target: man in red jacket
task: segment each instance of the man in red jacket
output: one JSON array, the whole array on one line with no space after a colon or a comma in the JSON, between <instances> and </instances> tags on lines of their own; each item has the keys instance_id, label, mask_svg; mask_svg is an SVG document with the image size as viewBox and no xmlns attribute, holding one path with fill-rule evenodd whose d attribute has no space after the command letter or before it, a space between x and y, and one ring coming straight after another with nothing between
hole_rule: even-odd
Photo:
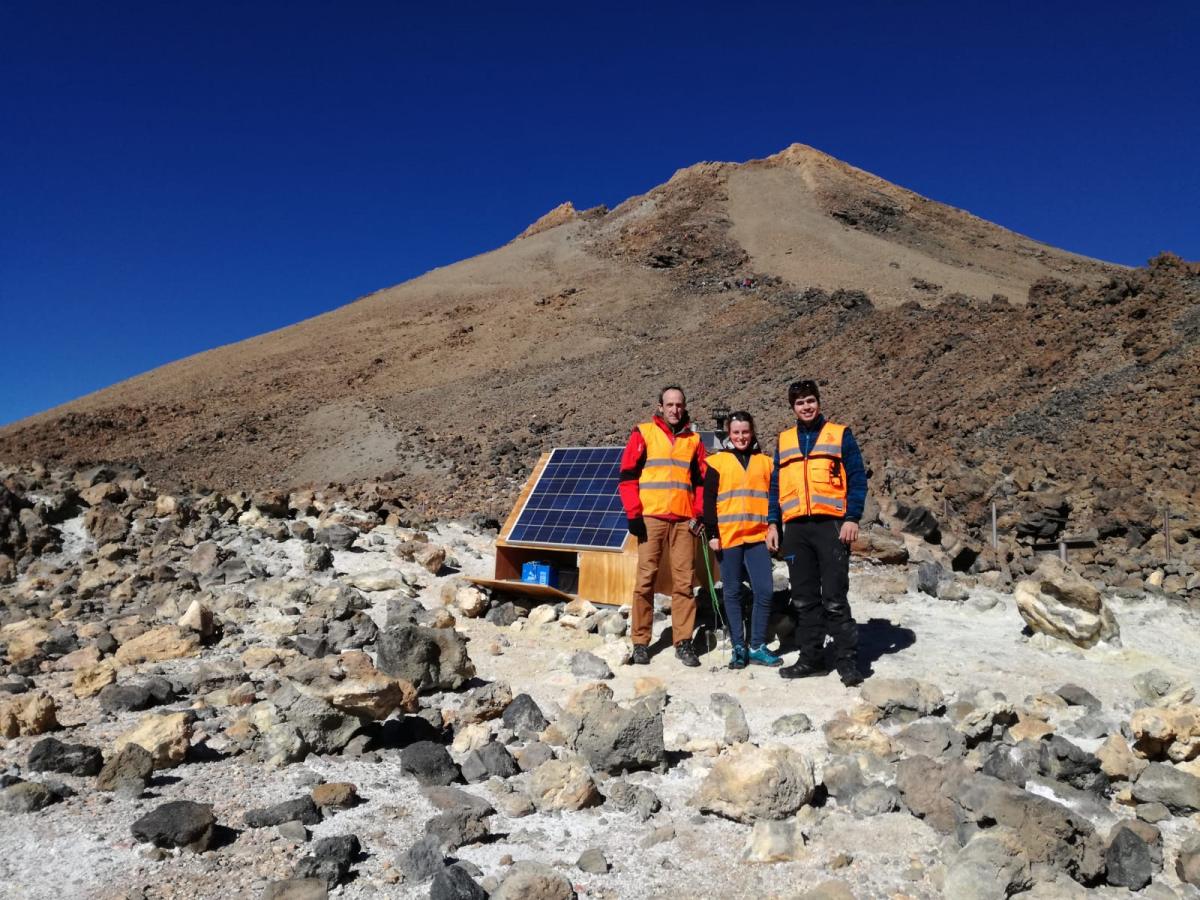
<instances>
[{"instance_id":1,"label":"man in red jacket","mask_svg":"<svg viewBox=\"0 0 1200 900\"><path fill-rule=\"evenodd\" d=\"M704 446L689 422L684 391L674 384L661 391L657 416L633 429L622 456L619 489L630 530L638 541L638 567L632 602L633 665L648 665L652 632L654 587L660 564L665 557L672 570L672 633L676 658L687 667L700 666L692 642L697 605L692 593L695 536L703 511L702 487L706 469Z\"/></svg>"}]
</instances>

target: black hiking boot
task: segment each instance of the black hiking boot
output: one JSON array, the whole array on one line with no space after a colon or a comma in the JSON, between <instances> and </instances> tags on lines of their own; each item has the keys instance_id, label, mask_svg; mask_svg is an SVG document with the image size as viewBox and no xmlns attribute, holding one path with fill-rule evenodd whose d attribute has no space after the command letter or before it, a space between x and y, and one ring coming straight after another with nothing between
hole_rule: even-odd
<instances>
[{"instance_id":1,"label":"black hiking boot","mask_svg":"<svg viewBox=\"0 0 1200 900\"><path fill-rule=\"evenodd\" d=\"M853 660L843 660L838 662L836 666L839 677L842 683L847 687L853 687L862 684L866 678Z\"/></svg>"},{"instance_id":2,"label":"black hiking boot","mask_svg":"<svg viewBox=\"0 0 1200 900\"><path fill-rule=\"evenodd\" d=\"M650 657L647 645L634 645L631 662L632 665L648 665L650 662Z\"/></svg>"},{"instance_id":3,"label":"black hiking boot","mask_svg":"<svg viewBox=\"0 0 1200 900\"><path fill-rule=\"evenodd\" d=\"M823 663L810 661L800 657L792 665L783 667L778 670L780 677L787 679L795 679L822 676L829 674L829 670Z\"/></svg>"},{"instance_id":4,"label":"black hiking boot","mask_svg":"<svg viewBox=\"0 0 1200 900\"><path fill-rule=\"evenodd\" d=\"M691 640L684 639L675 645L675 653L676 657L681 664L688 667L699 667L701 664L693 648Z\"/></svg>"}]
</instances>

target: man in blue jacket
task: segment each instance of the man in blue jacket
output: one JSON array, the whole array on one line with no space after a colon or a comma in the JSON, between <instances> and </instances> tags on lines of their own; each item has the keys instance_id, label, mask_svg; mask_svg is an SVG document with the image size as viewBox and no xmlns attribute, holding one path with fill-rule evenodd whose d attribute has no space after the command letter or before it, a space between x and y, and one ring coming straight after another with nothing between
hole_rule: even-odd
<instances>
[{"instance_id":1,"label":"man in blue jacket","mask_svg":"<svg viewBox=\"0 0 1200 900\"><path fill-rule=\"evenodd\" d=\"M861 684L864 678L857 661L857 628L848 603L850 545L857 539L866 497L868 478L860 450L848 426L826 421L820 410L819 388L814 380L801 380L789 385L788 400L798 424L779 434L769 495L767 548L782 551L789 568L792 604L797 616L799 656L795 663L779 670L783 678L798 678L828 674L823 651L826 634L831 638L837 672L845 686Z\"/></svg>"}]
</instances>

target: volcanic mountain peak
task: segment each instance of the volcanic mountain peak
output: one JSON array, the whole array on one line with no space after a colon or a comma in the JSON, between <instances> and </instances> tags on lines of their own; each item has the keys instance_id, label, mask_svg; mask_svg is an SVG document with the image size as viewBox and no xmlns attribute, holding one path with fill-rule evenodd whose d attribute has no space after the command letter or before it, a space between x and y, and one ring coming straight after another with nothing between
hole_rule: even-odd
<instances>
[{"instance_id":1,"label":"volcanic mountain peak","mask_svg":"<svg viewBox=\"0 0 1200 900\"><path fill-rule=\"evenodd\" d=\"M1163 403L1183 403L1197 354L1195 328L1185 316L1197 290L1195 274L1179 264L1134 271L1061 251L885 182L801 144L773 156L742 164L707 162L681 169L665 183L610 210L562 204L502 248L443 268L288 328L185 359L0 430L0 461L137 461L159 482L232 487L398 478L415 506L446 514L504 511L539 452L554 445L620 442L668 381L686 384L696 420L718 402L758 411L764 434L786 424L779 386L803 371L823 379L832 410L860 426L877 470L899 466L916 485L941 453L981 465L1005 460L1011 440L1029 439L1023 452L1065 471L1089 472L1092 458L1137 425L1125 412L1098 430L1086 418L1111 415L1094 398L1154 376ZM1076 398L1061 411L1055 406L1064 391Z\"/></svg>"}]
</instances>

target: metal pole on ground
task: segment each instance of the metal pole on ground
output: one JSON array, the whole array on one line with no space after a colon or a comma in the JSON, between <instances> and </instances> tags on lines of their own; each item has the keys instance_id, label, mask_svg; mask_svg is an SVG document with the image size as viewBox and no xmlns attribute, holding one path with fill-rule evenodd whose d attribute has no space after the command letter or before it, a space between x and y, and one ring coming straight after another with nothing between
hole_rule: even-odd
<instances>
[{"instance_id":1,"label":"metal pole on ground","mask_svg":"<svg viewBox=\"0 0 1200 900\"><path fill-rule=\"evenodd\" d=\"M993 551L998 554L997 510L996 504L994 501L991 505L991 540Z\"/></svg>"},{"instance_id":2,"label":"metal pole on ground","mask_svg":"<svg viewBox=\"0 0 1200 900\"><path fill-rule=\"evenodd\" d=\"M1059 540L1058 544L1059 556L1062 562L1067 562L1067 544L1065 540Z\"/></svg>"},{"instance_id":3,"label":"metal pole on ground","mask_svg":"<svg viewBox=\"0 0 1200 900\"><path fill-rule=\"evenodd\" d=\"M1169 505L1164 507L1163 518L1164 550L1165 562L1170 564L1171 554L1170 514Z\"/></svg>"}]
</instances>

